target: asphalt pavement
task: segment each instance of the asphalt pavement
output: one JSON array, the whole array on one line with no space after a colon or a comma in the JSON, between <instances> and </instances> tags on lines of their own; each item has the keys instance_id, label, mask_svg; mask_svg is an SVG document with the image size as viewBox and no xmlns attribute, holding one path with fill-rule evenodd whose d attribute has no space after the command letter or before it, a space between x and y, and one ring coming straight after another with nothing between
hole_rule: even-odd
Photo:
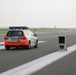
<instances>
[{"instance_id":1,"label":"asphalt pavement","mask_svg":"<svg viewBox=\"0 0 76 75\"><path fill-rule=\"evenodd\" d=\"M63 57L62 59L58 60L55 62L42 69L41 70L34 73L31 75L76 75L76 57L75 59L76 55L76 51L72 53L67 56Z\"/></svg>"},{"instance_id":2,"label":"asphalt pavement","mask_svg":"<svg viewBox=\"0 0 76 75\"><path fill-rule=\"evenodd\" d=\"M37 35L39 39L39 41L47 41L44 43L40 43L38 48L37 49L33 48L31 50L15 49L9 50L1 49L0 52L0 73L4 72L11 69L23 64L27 63L31 61L41 57L52 53L58 51L58 36L61 35L67 35L67 46L70 46L76 44L76 33L75 31L73 32L59 32L49 33L51 32L47 33L41 33L37 34ZM76 74L75 69L76 70L75 66L76 67L75 63L76 63L75 59L76 55L76 52L72 53L69 55L55 62L41 70L33 74L34 75L74 75ZM0 35L0 37L4 37L4 35ZM1 42L4 42L2 41L4 40L0 39ZM75 74L73 74L74 72ZM71 71L72 70L74 71Z\"/></svg>"}]
</instances>

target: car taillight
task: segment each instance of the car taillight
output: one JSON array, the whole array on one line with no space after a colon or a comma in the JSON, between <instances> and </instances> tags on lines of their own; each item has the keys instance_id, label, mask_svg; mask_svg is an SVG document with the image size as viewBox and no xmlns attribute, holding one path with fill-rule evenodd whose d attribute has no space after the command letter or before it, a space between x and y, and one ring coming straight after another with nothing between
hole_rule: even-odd
<instances>
[{"instance_id":1,"label":"car taillight","mask_svg":"<svg viewBox=\"0 0 76 75\"><path fill-rule=\"evenodd\" d=\"M18 40L18 42L21 42L27 38L25 37L19 37Z\"/></svg>"},{"instance_id":2,"label":"car taillight","mask_svg":"<svg viewBox=\"0 0 76 75\"><path fill-rule=\"evenodd\" d=\"M7 40L9 38L5 36L4 39Z\"/></svg>"},{"instance_id":3,"label":"car taillight","mask_svg":"<svg viewBox=\"0 0 76 75\"><path fill-rule=\"evenodd\" d=\"M26 39L26 37L24 36L22 37L20 38L22 39Z\"/></svg>"},{"instance_id":4,"label":"car taillight","mask_svg":"<svg viewBox=\"0 0 76 75\"><path fill-rule=\"evenodd\" d=\"M24 32L22 32L22 36L21 39L26 39L25 34L24 36Z\"/></svg>"}]
</instances>

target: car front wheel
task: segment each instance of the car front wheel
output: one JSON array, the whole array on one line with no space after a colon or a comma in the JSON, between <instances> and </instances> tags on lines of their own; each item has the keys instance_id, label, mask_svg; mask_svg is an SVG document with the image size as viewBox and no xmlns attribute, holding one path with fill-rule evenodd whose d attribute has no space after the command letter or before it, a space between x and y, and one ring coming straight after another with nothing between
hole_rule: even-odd
<instances>
[{"instance_id":1,"label":"car front wheel","mask_svg":"<svg viewBox=\"0 0 76 75\"><path fill-rule=\"evenodd\" d=\"M34 48L38 48L38 41L36 41Z\"/></svg>"}]
</instances>

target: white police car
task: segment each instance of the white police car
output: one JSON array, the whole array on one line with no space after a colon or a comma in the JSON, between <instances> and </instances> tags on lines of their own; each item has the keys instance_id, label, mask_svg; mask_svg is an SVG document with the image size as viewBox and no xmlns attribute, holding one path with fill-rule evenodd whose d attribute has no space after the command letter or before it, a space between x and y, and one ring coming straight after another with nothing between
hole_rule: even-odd
<instances>
[{"instance_id":1,"label":"white police car","mask_svg":"<svg viewBox=\"0 0 76 75\"><path fill-rule=\"evenodd\" d=\"M9 30L4 38L4 43L6 50L10 49L10 47L23 47L29 49L32 47L37 48L38 46L38 38L36 36L36 34L35 34L28 29L28 27L24 26L26 27L21 26L19 27L9 27L10 30Z\"/></svg>"}]
</instances>

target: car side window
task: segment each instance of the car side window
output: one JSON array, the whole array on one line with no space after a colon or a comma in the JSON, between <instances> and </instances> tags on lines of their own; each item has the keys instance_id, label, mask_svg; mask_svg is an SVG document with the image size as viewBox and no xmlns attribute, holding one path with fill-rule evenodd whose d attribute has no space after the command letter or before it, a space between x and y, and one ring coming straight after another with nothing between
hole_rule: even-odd
<instances>
[{"instance_id":1,"label":"car side window","mask_svg":"<svg viewBox=\"0 0 76 75\"><path fill-rule=\"evenodd\" d=\"M35 36L34 35L30 30L29 33L31 36Z\"/></svg>"},{"instance_id":2,"label":"car side window","mask_svg":"<svg viewBox=\"0 0 76 75\"><path fill-rule=\"evenodd\" d=\"M29 35L28 31L25 31L25 35Z\"/></svg>"}]
</instances>

